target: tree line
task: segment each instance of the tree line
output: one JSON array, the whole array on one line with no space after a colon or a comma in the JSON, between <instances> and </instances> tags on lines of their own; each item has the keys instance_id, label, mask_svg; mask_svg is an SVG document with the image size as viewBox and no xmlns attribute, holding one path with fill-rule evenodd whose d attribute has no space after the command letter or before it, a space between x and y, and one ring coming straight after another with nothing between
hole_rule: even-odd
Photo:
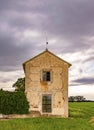
<instances>
[{"instance_id":1,"label":"tree line","mask_svg":"<svg viewBox=\"0 0 94 130\"><path fill-rule=\"evenodd\" d=\"M68 99L69 102L94 102L92 100L88 100L83 96L70 96Z\"/></svg>"}]
</instances>

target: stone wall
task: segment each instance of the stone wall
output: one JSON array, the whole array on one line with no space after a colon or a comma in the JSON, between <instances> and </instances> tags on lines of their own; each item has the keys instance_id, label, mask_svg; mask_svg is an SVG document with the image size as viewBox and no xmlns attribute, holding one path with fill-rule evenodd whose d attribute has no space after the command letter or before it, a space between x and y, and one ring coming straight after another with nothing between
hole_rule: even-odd
<instances>
[{"instance_id":1,"label":"stone wall","mask_svg":"<svg viewBox=\"0 0 94 130\"><path fill-rule=\"evenodd\" d=\"M26 78L25 87L26 87L25 89L26 95L30 105L30 111L39 111L42 115L42 95L45 94L51 94L52 96L52 113L49 114L55 115L59 115L65 117L69 116L68 115L68 64L62 60L49 53L47 50L46 52L41 55L38 56L31 60L25 64L25 74ZM51 80L50 82L46 82L42 81L42 72L43 70L47 70L51 72Z\"/></svg>"}]
</instances>

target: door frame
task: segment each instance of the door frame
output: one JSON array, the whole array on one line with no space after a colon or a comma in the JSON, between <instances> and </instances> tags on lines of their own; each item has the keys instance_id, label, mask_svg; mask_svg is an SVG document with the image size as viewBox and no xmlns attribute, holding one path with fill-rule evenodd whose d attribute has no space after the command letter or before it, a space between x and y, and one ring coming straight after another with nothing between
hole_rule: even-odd
<instances>
[{"instance_id":1,"label":"door frame","mask_svg":"<svg viewBox=\"0 0 94 130\"><path fill-rule=\"evenodd\" d=\"M42 114L51 114L52 112L52 94L48 93L44 93L46 94L42 94L41 103L41 108ZM43 96L51 96L51 112L43 112Z\"/></svg>"}]
</instances>

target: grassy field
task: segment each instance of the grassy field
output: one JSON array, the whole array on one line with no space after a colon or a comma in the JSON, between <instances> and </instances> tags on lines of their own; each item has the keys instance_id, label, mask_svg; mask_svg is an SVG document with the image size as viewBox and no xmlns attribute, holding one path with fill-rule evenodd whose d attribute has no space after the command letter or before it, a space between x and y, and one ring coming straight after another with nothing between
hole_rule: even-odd
<instances>
[{"instance_id":1,"label":"grassy field","mask_svg":"<svg viewBox=\"0 0 94 130\"><path fill-rule=\"evenodd\" d=\"M76 103L69 103L69 118L63 119L65 118L54 118L48 117L50 118L43 117L39 118L21 119L16 119L4 120L0 120L0 130L94 130L94 120L90 121L92 117L93 119L94 117L94 102L85 102L79 103L80 102Z\"/></svg>"}]
</instances>

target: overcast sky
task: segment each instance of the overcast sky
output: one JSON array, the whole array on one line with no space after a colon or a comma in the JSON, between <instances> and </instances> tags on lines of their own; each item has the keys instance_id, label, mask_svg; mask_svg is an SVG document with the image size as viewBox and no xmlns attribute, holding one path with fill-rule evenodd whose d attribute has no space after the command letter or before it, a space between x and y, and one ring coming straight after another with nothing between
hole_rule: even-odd
<instances>
[{"instance_id":1,"label":"overcast sky","mask_svg":"<svg viewBox=\"0 0 94 130\"><path fill-rule=\"evenodd\" d=\"M23 73L22 63L29 59L45 50L45 42L47 41L49 42L48 47L49 50L58 56L71 63L72 67L70 68L69 81L69 95L82 95L89 99L94 100L94 0L37 0L0 0L0 88L6 89L10 90L13 83L20 77L24 77L24 71Z\"/></svg>"}]
</instances>

